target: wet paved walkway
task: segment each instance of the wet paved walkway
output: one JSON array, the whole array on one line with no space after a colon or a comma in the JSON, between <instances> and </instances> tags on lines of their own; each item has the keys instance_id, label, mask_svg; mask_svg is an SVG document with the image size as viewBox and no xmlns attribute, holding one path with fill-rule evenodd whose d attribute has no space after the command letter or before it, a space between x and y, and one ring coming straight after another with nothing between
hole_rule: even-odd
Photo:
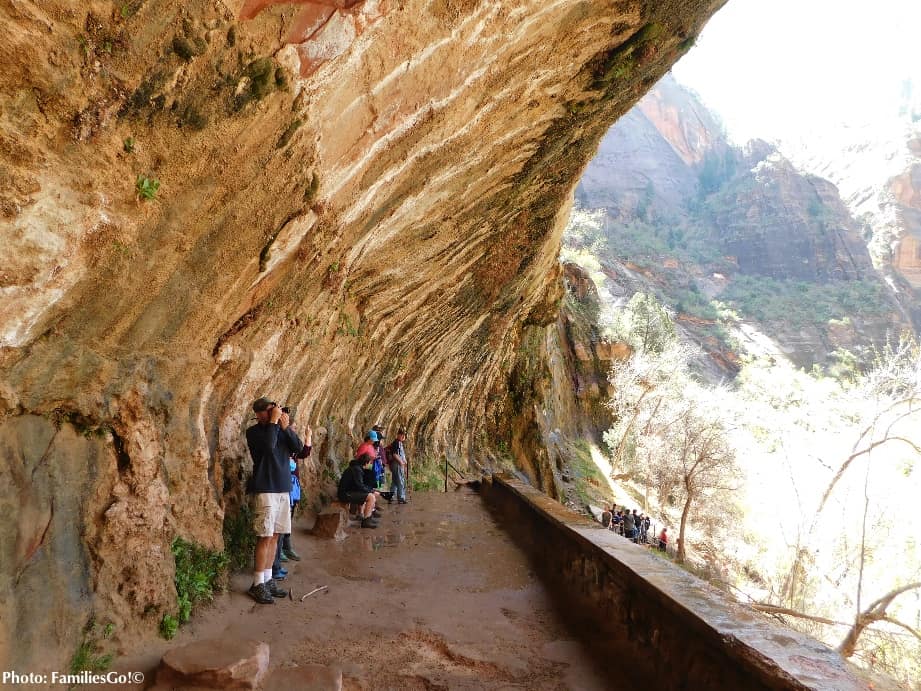
<instances>
[{"instance_id":1,"label":"wet paved walkway","mask_svg":"<svg viewBox=\"0 0 921 691\"><path fill-rule=\"evenodd\" d=\"M283 585L292 588L294 599L260 607L243 594L250 578L241 574L233 578L232 592L218 598L213 606L196 614L175 640L176 645L198 638L223 636L256 638L270 643L272 668L318 663L342 667L346 689L609 689L624 685L598 669L555 612L547 592L532 572L526 558L488 512L480 496L469 489L448 493L416 493L408 505L385 506L380 528L373 530L350 529L350 537L341 543L311 537L296 527L294 546L304 560L287 564L291 574ZM300 602L300 596L323 584L329 589Z\"/></svg>"}]
</instances>

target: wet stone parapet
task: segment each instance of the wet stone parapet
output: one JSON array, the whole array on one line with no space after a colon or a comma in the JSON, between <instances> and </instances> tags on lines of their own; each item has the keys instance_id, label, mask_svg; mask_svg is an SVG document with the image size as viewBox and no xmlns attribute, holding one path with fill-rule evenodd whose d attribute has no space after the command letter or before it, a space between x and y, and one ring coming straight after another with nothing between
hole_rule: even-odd
<instances>
[{"instance_id":1,"label":"wet stone parapet","mask_svg":"<svg viewBox=\"0 0 921 691\"><path fill-rule=\"evenodd\" d=\"M571 625L589 635L594 653L609 661L612 656L622 660L631 677L660 689L815 689L839 691L870 688L858 678L839 655L816 640L763 618L682 569L571 511L540 492L517 480L495 478L483 484L482 493L502 524L531 557L540 576L547 581L560 609Z\"/></svg>"}]
</instances>

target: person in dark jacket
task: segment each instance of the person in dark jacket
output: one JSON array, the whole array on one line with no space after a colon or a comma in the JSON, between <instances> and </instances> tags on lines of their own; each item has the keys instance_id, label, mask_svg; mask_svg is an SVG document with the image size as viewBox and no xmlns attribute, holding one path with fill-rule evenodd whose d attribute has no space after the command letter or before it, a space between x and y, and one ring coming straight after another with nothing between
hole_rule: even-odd
<instances>
[{"instance_id":1,"label":"person in dark jacket","mask_svg":"<svg viewBox=\"0 0 921 691\"><path fill-rule=\"evenodd\" d=\"M290 500L289 494L292 488L289 458L302 450L304 445L291 427L289 416L274 403L263 397L256 400L252 407L258 422L246 430L246 437L253 464L253 472L247 490L253 495L253 512L255 533L257 537L254 564L254 580L248 594L261 604L272 604L275 597L287 597L287 592L278 587L272 576L272 565L277 549L278 536L290 532L291 527Z\"/></svg>"},{"instance_id":2,"label":"person in dark jacket","mask_svg":"<svg viewBox=\"0 0 921 691\"><path fill-rule=\"evenodd\" d=\"M357 458L351 461L341 476L338 486L338 497L340 501L350 504L361 504L360 514L362 518L361 528L375 528L379 525L375 519L381 515L375 508L377 495L376 491L365 483L363 467L373 462L373 456L369 453L364 453Z\"/></svg>"}]
</instances>

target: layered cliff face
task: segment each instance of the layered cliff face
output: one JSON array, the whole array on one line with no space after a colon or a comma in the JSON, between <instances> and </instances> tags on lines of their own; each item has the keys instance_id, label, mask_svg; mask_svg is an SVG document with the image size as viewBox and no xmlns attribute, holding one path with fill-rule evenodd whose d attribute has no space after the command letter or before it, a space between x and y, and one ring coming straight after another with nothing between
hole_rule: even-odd
<instances>
[{"instance_id":1,"label":"layered cliff face","mask_svg":"<svg viewBox=\"0 0 921 691\"><path fill-rule=\"evenodd\" d=\"M151 629L174 605L169 541L176 535L219 549L225 509L237 499L249 463L241 440L252 398L265 393L297 407L296 422L320 427L310 489L344 457L365 427L376 421L407 424L417 457L443 451L486 464L503 443L538 487L554 486L547 456L533 455L536 370L515 369L532 340L556 319L561 290L556 256L572 187L607 127L668 69L722 0L677 3L585 1L495 3L451 0L273 3L231 0L92 2L81 5L53 0L0 5L4 41L0 77L0 204L4 225L0 264L0 440L4 476L0 504L11 518L0 530L0 667L60 670L91 612L113 624L122 642Z\"/></svg>"},{"instance_id":2,"label":"layered cliff face","mask_svg":"<svg viewBox=\"0 0 921 691\"><path fill-rule=\"evenodd\" d=\"M754 154L744 157L740 163L748 173L731 180L707 202L716 226L716 242L724 253L734 258L740 271L747 274L815 282L860 279L874 274L869 254L860 234L860 226L849 213L833 184L824 179L804 175L776 151L758 151L756 146Z\"/></svg>"},{"instance_id":3,"label":"layered cliff face","mask_svg":"<svg viewBox=\"0 0 921 691\"><path fill-rule=\"evenodd\" d=\"M921 290L921 127L909 140L907 146L911 159L903 172L888 181L888 187L894 201L898 208L897 216L902 230L892 254L892 264L895 269L916 292Z\"/></svg>"},{"instance_id":4,"label":"layered cliff face","mask_svg":"<svg viewBox=\"0 0 921 691\"><path fill-rule=\"evenodd\" d=\"M638 211L670 215L683 208L698 191L700 186L700 170L708 158L714 161L721 160L729 150L720 125L712 113L691 93L667 75L604 137L595 156L580 180L577 197L583 205L602 206L613 216L625 220L635 217Z\"/></svg>"},{"instance_id":5,"label":"layered cliff face","mask_svg":"<svg viewBox=\"0 0 921 691\"><path fill-rule=\"evenodd\" d=\"M921 310L918 306L921 293L921 254L917 251L921 240L921 89L914 80L907 78L897 107L878 121L843 125L833 123L795 144L797 165L831 180L840 188L842 197L854 216L859 219L870 239L870 249L875 263L885 274L899 295L901 304L911 316L916 329L921 327Z\"/></svg>"},{"instance_id":6,"label":"layered cliff face","mask_svg":"<svg viewBox=\"0 0 921 691\"><path fill-rule=\"evenodd\" d=\"M676 310L679 326L710 356L702 364L718 378L735 373L741 349L761 351L769 340L771 351L786 354L801 366L826 365L838 348L858 351L883 343L911 325L899 301L874 268L867 245L870 235L864 223L856 220L831 181L801 171L770 144L756 139L743 149L730 145L716 119L692 93L667 76L601 141L600 154L588 167L575 196L581 205L601 215L582 227L576 223L566 242L572 251L590 253L599 261L614 304L638 291L651 292ZM739 320L766 335L750 340L751 328L746 325L730 337L725 308L732 310Z\"/></svg>"}]
</instances>

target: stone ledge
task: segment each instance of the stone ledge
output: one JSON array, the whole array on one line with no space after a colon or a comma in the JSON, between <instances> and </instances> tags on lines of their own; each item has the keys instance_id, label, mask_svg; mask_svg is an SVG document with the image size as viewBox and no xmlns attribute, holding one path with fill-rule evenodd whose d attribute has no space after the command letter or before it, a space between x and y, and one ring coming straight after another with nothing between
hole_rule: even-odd
<instances>
[{"instance_id":1,"label":"stone ledge","mask_svg":"<svg viewBox=\"0 0 921 691\"><path fill-rule=\"evenodd\" d=\"M503 524L530 553L543 577L555 583L555 591L567 593L563 604L570 618L576 618L597 631L603 647L634 649L634 661L652 657L643 672L657 688L727 689L815 689L825 691L848 691L869 688L837 653L815 639L765 619L689 573L602 528L520 481L495 477L482 486L489 505L503 517Z\"/></svg>"}]
</instances>

